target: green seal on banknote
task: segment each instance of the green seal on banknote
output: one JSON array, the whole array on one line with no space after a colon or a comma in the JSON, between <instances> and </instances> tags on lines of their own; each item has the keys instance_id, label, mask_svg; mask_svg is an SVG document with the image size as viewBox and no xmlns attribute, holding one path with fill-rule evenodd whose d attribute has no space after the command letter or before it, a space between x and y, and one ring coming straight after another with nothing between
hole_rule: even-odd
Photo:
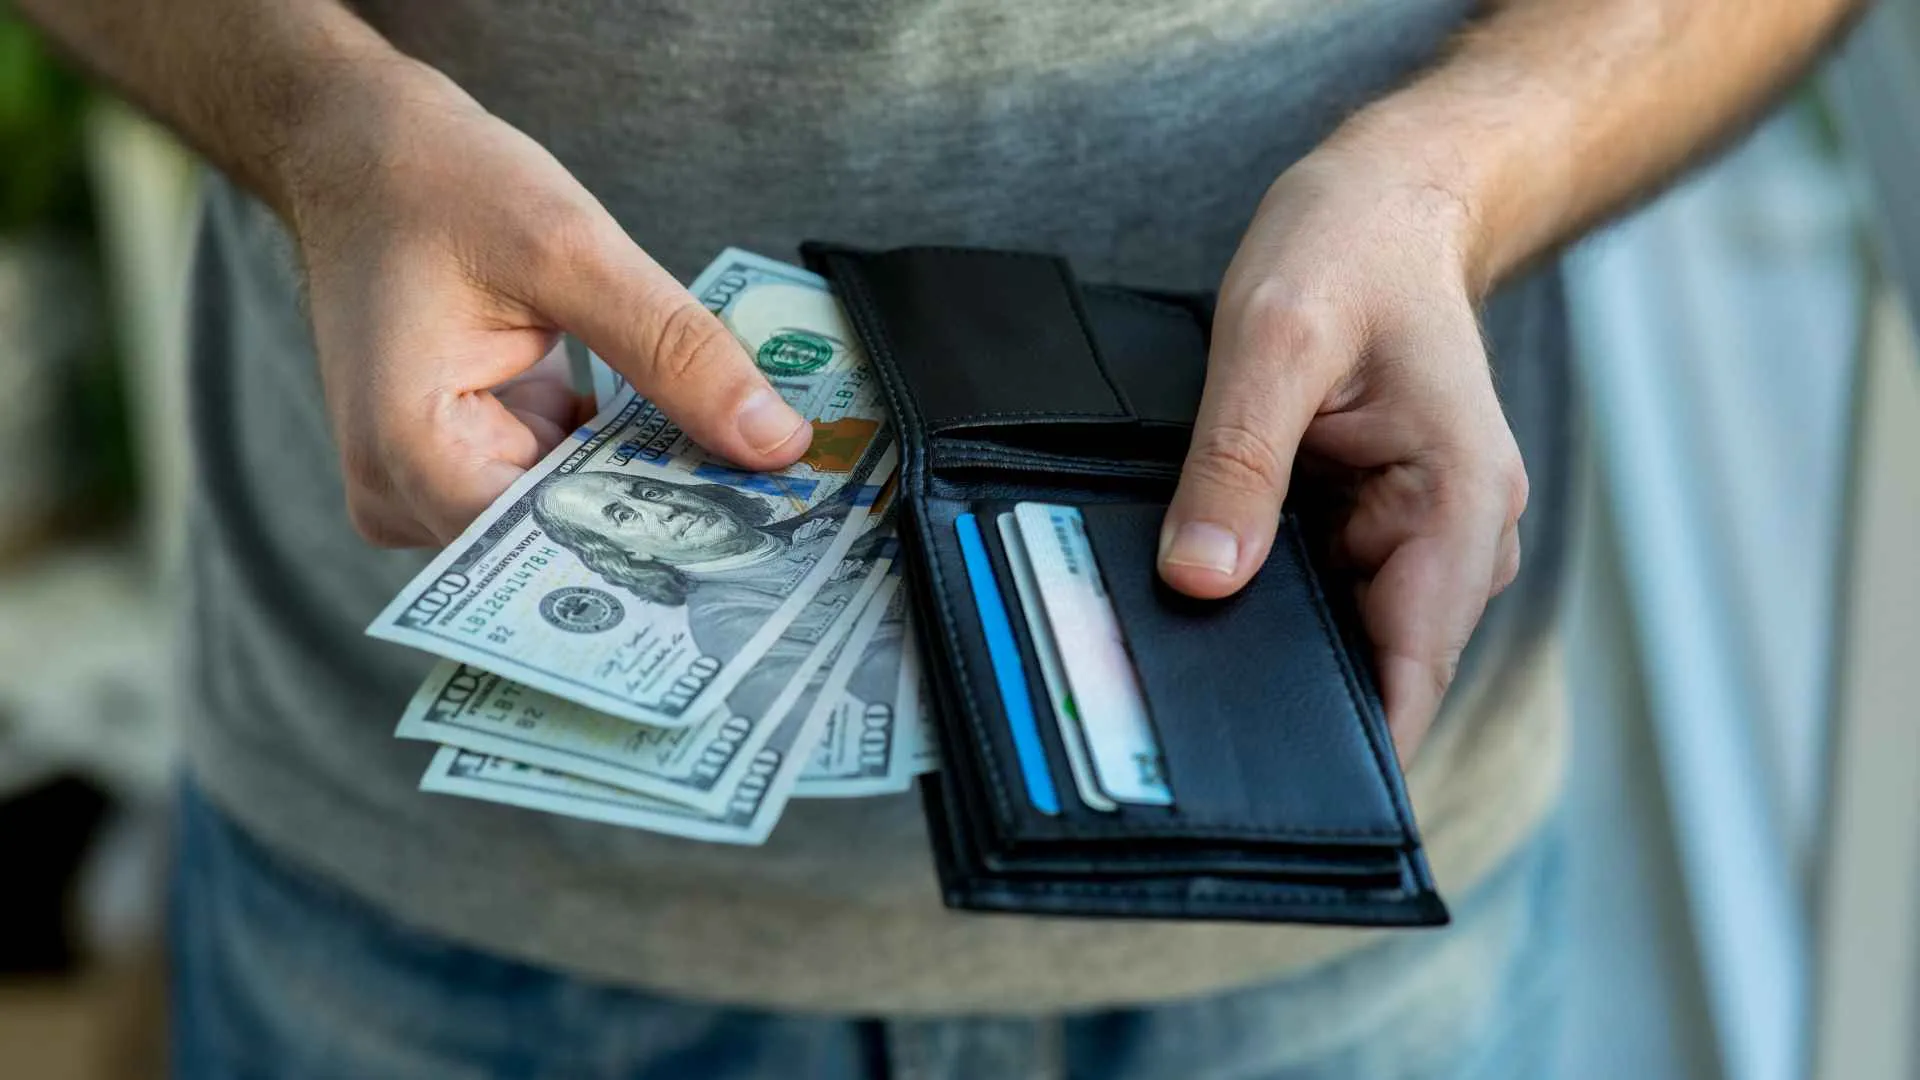
<instances>
[{"instance_id":1,"label":"green seal on banknote","mask_svg":"<svg viewBox=\"0 0 1920 1080\"><path fill-rule=\"evenodd\" d=\"M786 376L811 374L824 368L834 357L834 344L831 339L816 333L800 329L784 329L770 336L759 348L756 361L760 369L769 374Z\"/></svg>"}]
</instances>

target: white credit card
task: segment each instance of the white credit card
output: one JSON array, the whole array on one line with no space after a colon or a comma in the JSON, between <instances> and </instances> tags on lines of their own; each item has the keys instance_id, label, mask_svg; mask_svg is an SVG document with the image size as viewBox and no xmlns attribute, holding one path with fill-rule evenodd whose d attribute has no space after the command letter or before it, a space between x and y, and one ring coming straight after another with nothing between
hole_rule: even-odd
<instances>
[{"instance_id":1,"label":"white credit card","mask_svg":"<svg viewBox=\"0 0 1920 1080\"><path fill-rule=\"evenodd\" d=\"M1118 805L1101 790L1089 756L1081 722L1063 669L1056 642L1042 606L1039 587L1014 514L1004 511L996 518L1022 611L1028 627L1077 789L1083 802L1092 809L1109 812L1116 810Z\"/></svg>"},{"instance_id":2,"label":"white credit card","mask_svg":"<svg viewBox=\"0 0 1920 1080\"><path fill-rule=\"evenodd\" d=\"M1172 805L1173 799L1165 780L1164 759L1152 729L1150 716L1113 607L1096 564L1080 510L1069 506L1029 502L1016 504L1014 515L1081 726L1100 790L1118 803Z\"/></svg>"}]
</instances>

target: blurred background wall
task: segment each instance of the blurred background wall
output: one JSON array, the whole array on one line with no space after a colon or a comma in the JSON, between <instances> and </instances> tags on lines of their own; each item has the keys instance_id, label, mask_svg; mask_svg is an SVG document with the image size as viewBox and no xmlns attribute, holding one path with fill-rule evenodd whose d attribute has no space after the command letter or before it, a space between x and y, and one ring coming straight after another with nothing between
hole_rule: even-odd
<instances>
[{"instance_id":1,"label":"blurred background wall","mask_svg":"<svg viewBox=\"0 0 1920 1080\"><path fill-rule=\"evenodd\" d=\"M1569 804L1575 949L1565 1077L1906 1080L1920 1073L1920 546L1920 362L1912 332L1920 225L1920 0L1885 4L1843 56L1730 157L1574 253L1572 279L1593 458L1569 591L1577 742ZM195 167L161 132L68 73L0 6L0 866L0 1077L154 1076L163 990L158 957L172 737L170 641L185 485L181 318Z\"/></svg>"}]
</instances>

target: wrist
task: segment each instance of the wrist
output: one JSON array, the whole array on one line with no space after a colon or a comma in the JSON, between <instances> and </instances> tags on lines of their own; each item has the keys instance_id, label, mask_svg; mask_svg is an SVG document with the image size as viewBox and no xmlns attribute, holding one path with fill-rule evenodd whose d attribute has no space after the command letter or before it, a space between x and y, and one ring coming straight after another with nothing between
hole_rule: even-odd
<instances>
[{"instance_id":1,"label":"wrist","mask_svg":"<svg viewBox=\"0 0 1920 1080\"><path fill-rule=\"evenodd\" d=\"M1431 80L1386 97L1354 115L1325 142L1324 152L1353 156L1409 192L1417 209L1447 233L1458 252L1463 280L1476 300L1536 256L1552 241L1555 193L1562 189L1566 156L1544 152L1521 117L1542 114L1536 105L1497 101Z\"/></svg>"},{"instance_id":2,"label":"wrist","mask_svg":"<svg viewBox=\"0 0 1920 1080\"><path fill-rule=\"evenodd\" d=\"M264 163L259 192L297 236L305 236L310 219L335 202L354 199L402 145L421 110L445 107L450 101L470 101L447 77L394 49L370 30L319 49L303 52L287 78L281 96L290 100L279 111L277 127L282 134Z\"/></svg>"}]
</instances>

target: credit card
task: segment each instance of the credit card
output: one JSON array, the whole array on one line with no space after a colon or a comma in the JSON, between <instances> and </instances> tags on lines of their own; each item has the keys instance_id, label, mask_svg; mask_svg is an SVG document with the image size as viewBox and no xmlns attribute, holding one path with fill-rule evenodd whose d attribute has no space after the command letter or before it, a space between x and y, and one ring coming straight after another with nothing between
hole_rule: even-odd
<instances>
[{"instance_id":1,"label":"credit card","mask_svg":"<svg viewBox=\"0 0 1920 1080\"><path fill-rule=\"evenodd\" d=\"M1017 642L994 575L976 517L970 513L957 516L955 526L961 552L1009 727L1030 803L1043 814L1057 815L1061 808L1043 750Z\"/></svg>"},{"instance_id":2,"label":"credit card","mask_svg":"<svg viewBox=\"0 0 1920 1080\"><path fill-rule=\"evenodd\" d=\"M1121 628L1092 552L1080 510L1070 506L1028 502L1016 504L1014 514L1077 711L1095 776L1102 791L1117 803L1171 805L1173 797L1165 781L1164 760Z\"/></svg>"},{"instance_id":3,"label":"credit card","mask_svg":"<svg viewBox=\"0 0 1920 1080\"><path fill-rule=\"evenodd\" d=\"M1029 629L1077 790L1083 802L1092 809L1109 812L1116 810L1118 805L1100 790L1088 753L1080 719L1060 661L1057 644L1042 607L1038 587L1014 513L1002 512L996 519L1022 611Z\"/></svg>"}]
</instances>

